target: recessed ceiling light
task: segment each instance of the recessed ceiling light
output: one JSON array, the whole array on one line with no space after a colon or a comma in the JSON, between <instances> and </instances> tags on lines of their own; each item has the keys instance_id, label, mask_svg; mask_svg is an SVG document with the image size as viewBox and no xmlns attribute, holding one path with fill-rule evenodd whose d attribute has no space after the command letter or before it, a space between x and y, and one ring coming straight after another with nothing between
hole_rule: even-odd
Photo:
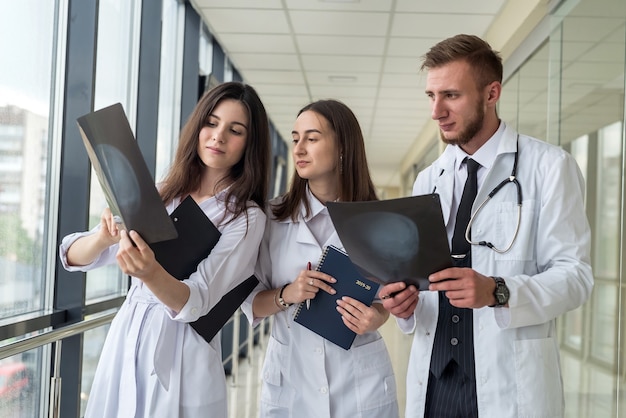
<instances>
[{"instance_id":1,"label":"recessed ceiling light","mask_svg":"<svg viewBox=\"0 0 626 418\"><path fill-rule=\"evenodd\" d=\"M361 0L319 0L320 2L337 3L357 3Z\"/></svg>"},{"instance_id":2,"label":"recessed ceiling light","mask_svg":"<svg viewBox=\"0 0 626 418\"><path fill-rule=\"evenodd\" d=\"M355 76L339 75L330 75L328 78L330 82L335 83L354 83L357 81L357 77Z\"/></svg>"}]
</instances>

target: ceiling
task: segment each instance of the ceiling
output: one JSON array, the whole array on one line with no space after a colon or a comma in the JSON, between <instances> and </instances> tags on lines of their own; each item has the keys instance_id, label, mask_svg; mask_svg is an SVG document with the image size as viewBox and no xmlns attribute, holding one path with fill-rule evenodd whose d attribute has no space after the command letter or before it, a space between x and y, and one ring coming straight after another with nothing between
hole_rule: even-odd
<instances>
[{"instance_id":1,"label":"ceiling","mask_svg":"<svg viewBox=\"0 0 626 418\"><path fill-rule=\"evenodd\" d=\"M401 167L406 165L428 129L434 132L427 99L424 93L424 76L419 70L422 55L436 42L459 33L475 34L483 37L503 53L523 28L523 23L536 12L538 3L544 7L549 0L474 0L262 0L191 0L193 5L242 77L258 91L274 124L284 139L289 141L297 112L302 106L317 99L334 98L345 102L357 115L364 133L369 164L375 184L380 188L397 188L400 184Z\"/></svg>"}]
</instances>

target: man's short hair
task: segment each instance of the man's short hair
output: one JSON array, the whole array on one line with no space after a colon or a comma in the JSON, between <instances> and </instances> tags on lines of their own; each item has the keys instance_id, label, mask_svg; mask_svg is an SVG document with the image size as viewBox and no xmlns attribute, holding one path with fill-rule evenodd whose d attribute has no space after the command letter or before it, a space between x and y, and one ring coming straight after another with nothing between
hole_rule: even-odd
<instances>
[{"instance_id":1,"label":"man's short hair","mask_svg":"<svg viewBox=\"0 0 626 418\"><path fill-rule=\"evenodd\" d=\"M429 51L424 55L421 70L437 68L452 62L462 60L466 61L472 68L479 88L485 87L490 83L494 81L502 82L503 72L502 61L499 52L493 50L487 42L476 36L464 34L460 34L444 40L431 47Z\"/></svg>"}]
</instances>

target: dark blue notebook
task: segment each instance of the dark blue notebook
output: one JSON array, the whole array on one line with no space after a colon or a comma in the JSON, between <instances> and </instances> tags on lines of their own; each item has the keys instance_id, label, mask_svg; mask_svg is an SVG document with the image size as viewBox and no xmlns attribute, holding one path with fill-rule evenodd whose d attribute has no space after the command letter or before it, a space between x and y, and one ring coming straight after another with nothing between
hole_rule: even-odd
<instances>
[{"instance_id":1,"label":"dark blue notebook","mask_svg":"<svg viewBox=\"0 0 626 418\"><path fill-rule=\"evenodd\" d=\"M326 246L316 269L332 276L338 281L331 286L338 292L333 295L321 290L317 294L312 300L308 310L304 301L297 306L294 316L294 321L306 327L317 334L347 350L350 348L356 336L355 332L346 327L337 308L336 300L344 296L348 296L370 306L378 290L378 284L365 278L357 270L346 253L334 246Z\"/></svg>"}]
</instances>

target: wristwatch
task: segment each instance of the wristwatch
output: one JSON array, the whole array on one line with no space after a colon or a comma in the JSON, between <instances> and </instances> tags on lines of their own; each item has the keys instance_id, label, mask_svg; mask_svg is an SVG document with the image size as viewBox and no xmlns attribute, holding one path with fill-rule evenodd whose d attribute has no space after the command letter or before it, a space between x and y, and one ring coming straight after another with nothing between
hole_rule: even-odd
<instances>
[{"instance_id":1,"label":"wristwatch","mask_svg":"<svg viewBox=\"0 0 626 418\"><path fill-rule=\"evenodd\" d=\"M496 286L493 294L496 300L496 304L490 307L501 307L507 304L510 296L509 290L503 278L494 276L493 278L496 284Z\"/></svg>"}]
</instances>

